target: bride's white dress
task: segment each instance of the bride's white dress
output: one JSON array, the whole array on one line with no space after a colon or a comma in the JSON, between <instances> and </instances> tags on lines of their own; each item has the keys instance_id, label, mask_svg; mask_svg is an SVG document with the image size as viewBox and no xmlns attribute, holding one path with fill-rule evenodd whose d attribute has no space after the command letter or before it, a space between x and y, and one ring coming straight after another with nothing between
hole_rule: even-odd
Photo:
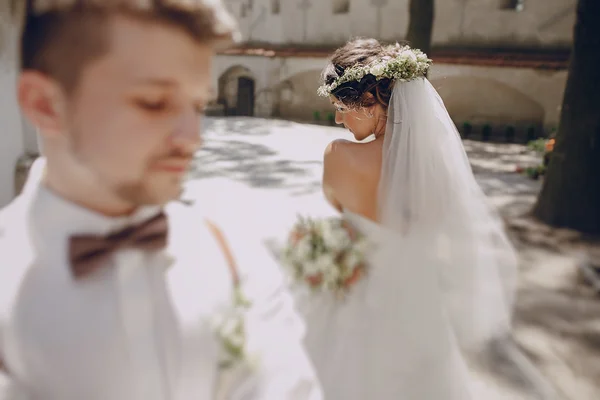
<instances>
[{"instance_id":1,"label":"bride's white dress","mask_svg":"<svg viewBox=\"0 0 600 400\"><path fill-rule=\"evenodd\" d=\"M370 256L367 276L356 284L345 298L340 298L331 293L315 293L304 287L295 288L298 305L307 322L306 345L321 381L326 399L362 400L369 399L445 400L494 400L557 399L556 393L510 341L505 343L507 353L502 361L508 362L523 387L514 387L472 364L467 365L469 358L461 349L444 303L445 298L438 272L432 267L439 263L432 243L430 254L413 252L423 245L412 240L399 241L385 228L361 216L345 211L344 218L379 246Z\"/></svg>"},{"instance_id":2,"label":"bride's white dress","mask_svg":"<svg viewBox=\"0 0 600 400\"><path fill-rule=\"evenodd\" d=\"M315 294L303 287L297 287L297 303L307 322L306 345L322 383L326 399L339 400L444 400L555 399L553 390L510 340L512 307L516 285L517 259L499 218L489 206L474 177L457 131L436 91L425 78L396 84L391 98L383 147L382 175L378 197L379 224L347 211L342 215L371 240L376 249L369 255L368 272L342 300L329 292ZM518 391L490 377L478 362L484 359L493 367L498 359L507 364L522 385Z\"/></svg>"},{"instance_id":3,"label":"bride's white dress","mask_svg":"<svg viewBox=\"0 0 600 400\"><path fill-rule=\"evenodd\" d=\"M418 268L424 262L423 257L416 261L401 257L402 248L412 243L397 243L392 248L384 244L389 238L381 227L358 215L346 212L344 217L379 246L371 256L367 276L356 284L345 298L341 299L330 293L316 294L300 289L298 301L308 323L306 344L322 383L327 399L363 400L368 399L415 399L469 399L469 388L465 385L467 373L440 305L439 291L423 292L429 287L433 287L437 278L429 268ZM378 266L394 264L393 270L389 268L379 269ZM427 382L423 381L425 371Z\"/></svg>"}]
</instances>

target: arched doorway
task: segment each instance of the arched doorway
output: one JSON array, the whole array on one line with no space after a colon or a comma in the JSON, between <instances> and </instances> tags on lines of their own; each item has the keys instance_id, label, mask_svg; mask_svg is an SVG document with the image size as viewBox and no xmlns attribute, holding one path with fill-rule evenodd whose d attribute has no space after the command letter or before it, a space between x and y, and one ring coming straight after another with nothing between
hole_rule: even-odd
<instances>
[{"instance_id":1,"label":"arched doorway","mask_svg":"<svg viewBox=\"0 0 600 400\"><path fill-rule=\"evenodd\" d=\"M237 83L237 100L236 115L243 116L254 116L254 100L255 84L254 80L248 77L243 76L238 78Z\"/></svg>"},{"instance_id":2,"label":"arched doorway","mask_svg":"<svg viewBox=\"0 0 600 400\"><path fill-rule=\"evenodd\" d=\"M253 116L255 105L255 80L252 74L248 68L239 65L231 67L224 72L219 79L218 84L219 89L218 96L218 103L222 104L225 110L226 115L234 115Z\"/></svg>"}]
</instances>

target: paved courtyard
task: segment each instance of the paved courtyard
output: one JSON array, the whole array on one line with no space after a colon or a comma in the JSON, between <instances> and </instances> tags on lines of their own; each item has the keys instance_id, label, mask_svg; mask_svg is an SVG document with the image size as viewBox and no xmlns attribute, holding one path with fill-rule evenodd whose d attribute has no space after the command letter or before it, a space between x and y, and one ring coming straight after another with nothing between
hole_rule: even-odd
<instances>
[{"instance_id":1,"label":"paved courtyard","mask_svg":"<svg viewBox=\"0 0 600 400\"><path fill-rule=\"evenodd\" d=\"M214 212L233 211L248 207L255 209L253 214L260 217L263 234L275 233L295 220L296 214L325 215L335 213L324 200L321 191L322 155L327 144L337 138L351 138L343 128L302 124L288 121L230 117L226 118L208 118L205 124L205 142L202 150L198 153L197 168L191 175L187 197L198 199L209 207L215 206ZM519 145L497 145L474 142L465 143L478 179L484 190L496 205L509 214L522 214L530 205L539 189L539 183L513 173L516 164L536 163L536 157Z\"/></svg>"},{"instance_id":2,"label":"paved courtyard","mask_svg":"<svg viewBox=\"0 0 600 400\"><path fill-rule=\"evenodd\" d=\"M600 302L578 278L576 264L583 248L577 235L564 230L550 230L520 217L530 209L540 187L540 183L514 173L515 165L534 165L538 158L521 145L492 144L466 141L465 145L478 181L491 200L507 219L522 261L519 297L515 321L519 344L569 400L597 400L600 396ZM256 236L265 240L282 240L298 214L317 216L331 215L336 213L325 201L321 193L322 154L325 147L331 140L349 136L343 129L283 121L248 118L208 118L205 122L205 144L197 158L197 167L190 177L186 197L202 204L207 213L228 225L242 224L255 227Z\"/></svg>"}]
</instances>

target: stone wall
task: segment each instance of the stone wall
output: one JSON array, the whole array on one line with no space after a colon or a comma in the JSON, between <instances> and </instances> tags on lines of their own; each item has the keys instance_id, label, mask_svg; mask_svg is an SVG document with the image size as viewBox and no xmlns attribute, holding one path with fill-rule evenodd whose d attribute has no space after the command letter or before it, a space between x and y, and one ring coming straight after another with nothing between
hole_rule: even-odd
<instances>
[{"instance_id":1,"label":"stone wall","mask_svg":"<svg viewBox=\"0 0 600 400\"><path fill-rule=\"evenodd\" d=\"M17 26L8 9L9 1L0 1L0 126L1 130L0 143L0 207L8 204L19 191L22 186L31 162L39 153L38 139L34 128L25 121L19 110L16 95L16 83L18 64L17 48L18 36Z\"/></svg>"},{"instance_id":2,"label":"stone wall","mask_svg":"<svg viewBox=\"0 0 600 400\"><path fill-rule=\"evenodd\" d=\"M526 127L533 125L550 131L558 124L567 71L538 70L529 68L493 67L438 63L433 66L429 78L440 94L457 125L467 122L483 125L487 123L497 125L508 124ZM323 122L332 110L328 100L316 95L320 72L327 58L262 57L256 56L228 56L217 56L214 72L215 86L225 76L241 70L256 81L256 114L260 116L273 116L298 120L313 121L318 118ZM222 96L235 96L228 91Z\"/></svg>"},{"instance_id":3,"label":"stone wall","mask_svg":"<svg viewBox=\"0 0 600 400\"><path fill-rule=\"evenodd\" d=\"M18 158L24 153L24 143L22 134L23 124L16 101L15 88L17 51L16 50L16 30L9 15L7 2L1 2L0 7L0 124L1 129L0 144L0 208L11 201L14 195L15 179L14 181L15 168Z\"/></svg>"},{"instance_id":4,"label":"stone wall","mask_svg":"<svg viewBox=\"0 0 600 400\"><path fill-rule=\"evenodd\" d=\"M560 116L560 111L568 71L548 71L523 68L490 67L438 64L433 68L429 77L443 99L451 115L456 122L471 121L479 123L502 123L528 125L532 124L544 126L549 131L557 126Z\"/></svg>"},{"instance_id":5,"label":"stone wall","mask_svg":"<svg viewBox=\"0 0 600 400\"><path fill-rule=\"evenodd\" d=\"M404 38L408 24L408 0L224 0L240 22L240 26L245 39L250 42L263 42L275 44L335 45L344 42L351 36L367 36L396 41ZM548 47L568 47L572 40L572 31L575 15L575 2L562 0L436 0L436 16L432 44L442 46Z\"/></svg>"}]
</instances>

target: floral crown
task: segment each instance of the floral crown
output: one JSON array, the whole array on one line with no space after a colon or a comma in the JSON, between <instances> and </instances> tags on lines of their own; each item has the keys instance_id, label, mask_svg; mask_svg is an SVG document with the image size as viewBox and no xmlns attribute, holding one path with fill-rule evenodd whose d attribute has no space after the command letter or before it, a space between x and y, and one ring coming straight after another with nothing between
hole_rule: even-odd
<instances>
[{"instance_id":1,"label":"floral crown","mask_svg":"<svg viewBox=\"0 0 600 400\"><path fill-rule=\"evenodd\" d=\"M342 76L338 77L331 84L324 84L318 88L317 92L319 96L328 97L336 88L345 83L353 81L361 81L363 77L369 74L373 75L378 80L385 78L404 82L416 79L425 76L432 62L425 53L417 49L412 49L408 46L401 46L396 43L397 53L395 56L385 56L367 66L355 65L345 70Z\"/></svg>"}]
</instances>

